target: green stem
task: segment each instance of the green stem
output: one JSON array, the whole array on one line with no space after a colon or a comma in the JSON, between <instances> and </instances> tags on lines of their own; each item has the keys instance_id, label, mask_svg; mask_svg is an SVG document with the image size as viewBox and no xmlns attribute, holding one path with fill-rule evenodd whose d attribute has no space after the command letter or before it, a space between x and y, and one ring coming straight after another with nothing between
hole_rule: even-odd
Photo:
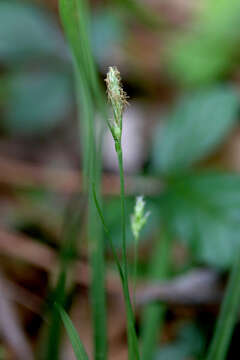
<instances>
[{"instance_id":1,"label":"green stem","mask_svg":"<svg viewBox=\"0 0 240 360\"><path fill-rule=\"evenodd\" d=\"M127 249L126 246L126 220L125 197L125 187L124 176L123 161L121 143L115 140L115 146L118 158L119 170L120 177L121 205L121 215L122 237L123 261L124 281L123 285L123 289L125 300L126 309L127 317L127 328L129 351L129 360L136 360L140 359L138 347L138 343L136 334L135 325L134 315L129 292L128 277Z\"/></svg>"},{"instance_id":2,"label":"green stem","mask_svg":"<svg viewBox=\"0 0 240 360\"><path fill-rule=\"evenodd\" d=\"M137 278L138 256L138 239L137 242L134 238L134 254L133 275L133 304L135 310L136 308L136 292Z\"/></svg>"},{"instance_id":3,"label":"green stem","mask_svg":"<svg viewBox=\"0 0 240 360\"><path fill-rule=\"evenodd\" d=\"M154 303L147 305L143 313L142 330L142 360L153 360L154 354L156 348L158 335L163 325L165 310L165 304ZM169 262L171 247L171 240L165 229L162 233L161 239L157 239L156 246L153 251L153 255L152 259L150 263L149 275L152 280L158 280L165 279L169 271Z\"/></svg>"},{"instance_id":4,"label":"green stem","mask_svg":"<svg viewBox=\"0 0 240 360\"><path fill-rule=\"evenodd\" d=\"M209 349L206 360L224 360L226 357L234 327L237 320L239 310L240 300L240 255L238 250L238 252L236 260L233 265L225 296L221 308L219 318L218 318L212 342Z\"/></svg>"},{"instance_id":5,"label":"green stem","mask_svg":"<svg viewBox=\"0 0 240 360\"><path fill-rule=\"evenodd\" d=\"M127 259L126 238L126 221L125 200L125 186L124 177L123 162L121 145L118 142L117 148L117 152L119 167L120 182L121 200L121 217L122 237L122 241L123 257L124 271L127 282L128 280L128 268Z\"/></svg>"},{"instance_id":6,"label":"green stem","mask_svg":"<svg viewBox=\"0 0 240 360\"><path fill-rule=\"evenodd\" d=\"M121 281L124 297L126 310L127 322L128 339L129 347L129 359L134 360L138 360L140 359L139 355L138 344L135 328L134 316L131 304L128 286L128 282L126 280L125 275L119 260L110 235L110 232L105 222L103 214L101 208L97 199L94 183L92 188L95 204L104 229L111 247L114 257L119 273Z\"/></svg>"}]
</instances>

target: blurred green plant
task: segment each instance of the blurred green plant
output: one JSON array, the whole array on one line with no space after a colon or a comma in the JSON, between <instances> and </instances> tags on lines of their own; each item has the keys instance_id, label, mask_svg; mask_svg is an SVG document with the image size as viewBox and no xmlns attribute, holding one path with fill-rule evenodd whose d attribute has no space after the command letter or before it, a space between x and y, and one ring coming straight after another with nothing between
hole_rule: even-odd
<instances>
[{"instance_id":1,"label":"blurred green plant","mask_svg":"<svg viewBox=\"0 0 240 360\"><path fill-rule=\"evenodd\" d=\"M42 8L34 5L27 1L23 2L11 0L2 0L0 4L0 61L6 63L7 67L14 66L21 67L24 61L29 62L33 59L41 59L45 58L49 60L49 57L59 57L66 56L66 49L63 38L59 29L56 19Z\"/></svg>"},{"instance_id":2,"label":"blurred green plant","mask_svg":"<svg viewBox=\"0 0 240 360\"><path fill-rule=\"evenodd\" d=\"M156 352L155 360L184 360L189 358L200 359L203 354L205 348L206 342L204 335L200 329L193 323L187 323L183 325L179 329L176 340L172 344L163 346L160 350Z\"/></svg>"},{"instance_id":3,"label":"blurred green plant","mask_svg":"<svg viewBox=\"0 0 240 360\"><path fill-rule=\"evenodd\" d=\"M204 85L215 82L231 71L236 64L239 56L238 44L240 37L239 25L240 15L240 5L238 0L221 0L217 1L211 0L202 0L200 8L196 10L196 14L193 16L192 25L185 30L179 33L170 43L168 58L168 67L173 76L184 85L191 86L195 86Z\"/></svg>"},{"instance_id":4,"label":"blurred green plant","mask_svg":"<svg viewBox=\"0 0 240 360\"><path fill-rule=\"evenodd\" d=\"M179 240L184 241L190 250L192 255L196 262L224 268L229 267L232 263L236 250L239 245L240 223L240 199L239 194L240 176L236 174L230 174L218 172L196 172L181 175L171 178L167 190L160 197L160 215L167 223L173 233Z\"/></svg>"},{"instance_id":5,"label":"blurred green plant","mask_svg":"<svg viewBox=\"0 0 240 360\"><path fill-rule=\"evenodd\" d=\"M166 279L169 272L172 238L177 238L186 244L196 264L202 263L224 269L229 268L239 247L240 223L240 175L223 172L194 170L193 166L216 150L235 125L239 108L239 101L236 89L230 86L220 84L211 88L207 87L182 97L176 105L165 123L157 126L154 133L151 170L165 181L165 186L156 199L159 208L161 232L149 265L149 279ZM104 245L95 205L108 235L111 233L110 242L122 281L127 310L130 358L139 358L137 339L128 288L127 235L130 231L130 224L125 222L131 200L125 200L121 142L122 121L121 117L109 123L114 139L119 160L121 179L121 211L118 203L119 199L110 199L105 220L102 213L100 192L101 146L102 137L96 134L95 114L99 114L108 121L104 95L99 82L90 42L90 22L88 4L82 0L61 0L60 13L73 57L80 125L82 132L84 159L85 191L89 193L88 228L93 276L91 291L94 329L95 359L107 359L107 338L104 281L105 274ZM1 100L5 115L5 128L10 132L38 134L51 128L68 113L72 102L71 91L70 59L56 22L38 7L13 1L1 1L0 6L0 60L9 72L2 77ZM170 67L184 84L197 85L213 82L233 66L237 52L236 45L239 38L237 24L239 17L239 5L236 0L215 2L206 0L198 18L193 26L194 32L185 34L172 44ZM66 326L78 359L88 358L69 319L63 309L66 299L66 275L69 263L65 252L61 259L60 272L53 298L61 306L51 312L52 320L49 335L48 359L58 358L60 332L58 312ZM239 295L238 282L239 264L234 267L209 356L211 360L224 360L235 322ZM165 306L161 304L150 304L144 309L141 330L143 360L149 360L153 358L157 345L157 337L164 323ZM179 359L199 351L191 345L199 342L188 334L187 341L179 339L172 346L158 350L157 358L162 359L173 356ZM127 10L131 9L144 22L153 21L136 2L126 0L123 5ZM124 255L124 267L120 264L115 248L121 235L122 241L121 245ZM118 229L120 215L122 218L122 234ZM96 184L93 195L88 182ZM31 70L37 59L37 71ZM115 108L114 115L118 114L119 108ZM52 69L57 60L58 68ZM110 230L105 226L110 223Z\"/></svg>"},{"instance_id":6,"label":"blurred green plant","mask_svg":"<svg viewBox=\"0 0 240 360\"><path fill-rule=\"evenodd\" d=\"M181 97L167 117L166 122L163 127L161 124L155 129L153 143L152 161L154 169L159 172L167 175L181 171L188 168L197 161L201 160L216 148L233 128L237 120L237 116L239 108L239 103L237 91L233 87L221 85L196 91Z\"/></svg>"},{"instance_id":7,"label":"blurred green plant","mask_svg":"<svg viewBox=\"0 0 240 360\"><path fill-rule=\"evenodd\" d=\"M72 98L71 93L72 85L69 76L65 73L50 71L31 72L25 72L11 73L4 78L7 89L7 95L4 104L4 129L13 134L38 134L47 132L53 128L64 116L70 112L72 104Z\"/></svg>"},{"instance_id":8,"label":"blurred green plant","mask_svg":"<svg viewBox=\"0 0 240 360\"><path fill-rule=\"evenodd\" d=\"M159 207L161 220L167 228L171 235L184 242L191 251L192 256L196 263L203 263L220 268L226 268L231 267L237 253L239 257L240 241L240 200L239 196L240 178L239 174L230 174L223 171L196 170L191 166L215 151L236 123L239 107L239 101L235 89L223 85L209 89L204 89L192 93L180 100L165 125L158 125L154 138L152 157L153 170L162 175L166 183L166 188L159 197ZM224 359L226 354L236 317L235 306L239 298L238 279L236 265L232 269L225 300L222 305L220 318L216 330L212 346L209 355L209 359ZM154 327L154 319L149 326L152 336L159 330Z\"/></svg>"},{"instance_id":9,"label":"blurred green plant","mask_svg":"<svg viewBox=\"0 0 240 360\"><path fill-rule=\"evenodd\" d=\"M1 78L0 101L3 108L3 128L10 133L29 134L27 135L46 133L59 123L69 112L73 104L72 93L72 76L70 71L68 51L57 23L56 19L48 13L41 7L32 4L28 2L10 1L3 0L0 4L0 61L5 70Z\"/></svg>"},{"instance_id":10,"label":"blurred green plant","mask_svg":"<svg viewBox=\"0 0 240 360\"><path fill-rule=\"evenodd\" d=\"M152 160L154 170L161 173L166 178L167 188L159 197L160 215L169 226L174 234L188 243L196 260L208 264L220 266L229 266L232 261L239 235L239 218L240 200L238 194L240 177L236 174L229 174L218 172L194 172L191 165L209 155L223 140L236 123L239 106L236 91L232 88L224 86L192 93L179 101L165 125L158 126L154 136Z\"/></svg>"},{"instance_id":11,"label":"blurred green plant","mask_svg":"<svg viewBox=\"0 0 240 360\"><path fill-rule=\"evenodd\" d=\"M101 143L103 127L103 122L99 123L100 131L100 135L96 133L96 129L95 118L97 114L104 118L107 116L105 98L99 81L95 63L92 53L89 30L90 18L88 6L88 2L84 0L59 0L59 7L61 19L71 50L75 74L76 91L79 116L79 126L82 131L81 139L82 137L84 160L83 164L84 180L84 191L88 197L88 229L89 249L92 272L92 277L90 293L91 297L94 338L94 358L104 360L107 356L107 339L106 316L105 281L105 257L104 259L105 248L99 218L95 206L90 184L95 181L97 194L100 198L101 160Z\"/></svg>"}]
</instances>

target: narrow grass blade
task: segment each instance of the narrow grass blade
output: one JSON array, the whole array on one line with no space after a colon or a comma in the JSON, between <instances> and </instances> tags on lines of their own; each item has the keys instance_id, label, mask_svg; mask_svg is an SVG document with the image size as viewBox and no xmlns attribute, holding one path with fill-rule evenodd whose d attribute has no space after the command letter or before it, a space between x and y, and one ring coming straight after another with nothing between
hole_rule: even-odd
<instances>
[{"instance_id":1,"label":"narrow grass blade","mask_svg":"<svg viewBox=\"0 0 240 360\"><path fill-rule=\"evenodd\" d=\"M65 328L67 332L73 348L75 355L77 360L88 360L88 357L83 345L75 328L71 320L67 314L61 306L57 304L55 304L55 306L64 324Z\"/></svg>"},{"instance_id":2,"label":"narrow grass blade","mask_svg":"<svg viewBox=\"0 0 240 360\"><path fill-rule=\"evenodd\" d=\"M93 182L92 187L93 197L95 204L97 210L101 221L108 240L113 254L114 255L114 259L118 269L121 280L124 281L124 276L122 268L116 251L114 246L113 243L112 239L110 235L110 232L105 222L104 218L99 202L98 203L96 192L95 185Z\"/></svg>"},{"instance_id":3,"label":"narrow grass blade","mask_svg":"<svg viewBox=\"0 0 240 360\"><path fill-rule=\"evenodd\" d=\"M92 54L91 45L89 39L89 25L90 21L89 17L88 4L87 0L59 0L59 7L61 19L64 26L65 33L68 39L76 64L81 76L86 78L90 89L91 94L100 111L104 117L107 117L104 95L99 82L95 64Z\"/></svg>"},{"instance_id":4,"label":"narrow grass blade","mask_svg":"<svg viewBox=\"0 0 240 360\"><path fill-rule=\"evenodd\" d=\"M96 182L98 195L100 189L101 157L101 152L96 152L95 117L96 108L104 118L106 115L106 111L104 97L98 78L89 39L89 26L90 20L88 6L88 2L84 0L60 0L60 13L65 32L72 52L76 78L76 85L78 97L79 109L79 118L82 131L82 143L86 146L83 150L84 156L84 168L86 191L89 190L87 185L93 180ZM90 260L92 269L91 296L94 336L95 360L105 360L107 357L107 338L105 292L105 273L104 244L102 234L91 191L89 191L88 224L88 231L90 246Z\"/></svg>"},{"instance_id":5,"label":"narrow grass blade","mask_svg":"<svg viewBox=\"0 0 240 360\"><path fill-rule=\"evenodd\" d=\"M59 273L55 287L51 292L48 298L48 306L47 310L48 314L48 320L49 324L47 330L47 337L43 344L43 348L38 357L45 360L59 360L59 352L61 337L61 322L54 304L56 302L63 307L64 307L67 301L69 292L66 286L66 282L68 275L71 271L73 262L76 257L77 251L77 241L79 232L81 227L82 215L84 207L84 203L79 203L79 199L73 199L70 203L65 212L62 228L62 243L59 258Z\"/></svg>"},{"instance_id":6,"label":"narrow grass blade","mask_svg":"<svg viewBox=\"0 0 240 360\"><path fill-rule=\"evenodd\" d=\"M48 317L49 319L49 328L47 332L46 344L41 353L40 358L48 360L59 360L59 355L61 339L61 323L58 315L56 310L51 303L54 301L58 301L63 307L65 304L67 296L66 291L66 271L60 271L56 287L52 293L50 297L50 312Z\"/></svg>"},{"instance_id":7,"label":"narrow grass blade","mask_svg":"<svg viewBox=\"0 0 240 360\"><path fill-rule=\"evenodd\" d=\"M92 317L93 317L94 333L95 357L96 360L105 360L107 357L107 334L106 315L105 282L105 268L104 251L105 249L103 236L101 227L99 223L99 219L97 216L95 206L92 198L92 194L90 192L89 197L89 219L88 230L90 238L90 259L92 271L92 278L90 291L91 293Z\"/></svg>"},{"instance_id":8,"label":"narrow grass blade","mask_svg":"<svg viewBox=\"0 0 240 360\"><path fill-rule=\"evenodd\" d=\"M229 282L227 287L226 292L221 308L219 317L217 321L216 327L212 342L210 345L209 351L206 358L208 360L222 360L226 359L228 349L231 339L235 324L237 320L240 306L240 254L238 250L237 257L232 269L230 276Z\"/></svg>"},{"instance_id":9,"label":"narrow grass blade","mask_svg":"<svg viewBox=\"0 0 240 360\"><path fill-rule=\"evenodd\" d=\"M142 360L152 360L154 356L154 351L156 350L157 340L158 334L161 330L163 323L165 311L165 306L162 304L150 304L144 309L143 316L141 333L142 337ZM149 271L150 278L159 280L163 279L167 276L169 269L169 259L171 247L171 240L166 232L162 232L161 239L157 239L156 247L153 252L153 257L150 263L151 263Z\"/></svg>"}]
</instances>

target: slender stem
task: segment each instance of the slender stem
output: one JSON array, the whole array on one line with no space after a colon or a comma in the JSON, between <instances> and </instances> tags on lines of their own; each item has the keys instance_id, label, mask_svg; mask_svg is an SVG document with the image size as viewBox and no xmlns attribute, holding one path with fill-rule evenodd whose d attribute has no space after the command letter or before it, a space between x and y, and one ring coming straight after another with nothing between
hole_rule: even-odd
<instances>
[{"instance_id":1,"label":"slender stem","mask_svg":"<svg viewBox=\"0 0 240 360\"><path fill-rule=\"evenodd\" d=\"M125 184L124 179L123 160L122 153L121 144L117 143L119 145L116 145L117 149L116 148L117 152L119 167L120 180L121 196L121 216L122 236L122 241L123 257L124 271L125 275L127 281L128 279L128 270L127 259L126 238L126 220L125 199Z\"/></svg>"},{"instance_id":2,"label":"slender stem","mask_svg":"<svg viewBox=\"0 0 240 360\"><path fill-rule=\"evenodd\" d=\"M137 278L138 256L138 241L134 241L134 256L133 273L133 304L135 310L136 308L136 292Z\"/></svg>"},{"instance_id":3,"label":"slender stem","mask_svg":"<svg viewBox=\"0 0 240 360\"><path fill-rule=\"evenodd\" d=\"M121 142L115 141L115 146L118 158L119 170L120 177L121 199L121 214L122 236L123 262L124 280L123 286L123 290L126 301L127 324L127 328L129 349L129 359L131 360L140 359L139 354L137 338L135 328L135 323L133 310L130 296L129 292L128 277L127 250L126 245L126 220L125 197L125 188L124 175L123 162Z\"/></svg>"},{"instance_id":4,"label":"slender stem","mask_svg":"<svg viewBox=\"0 0 240 360\"><path fill-rule=\"evenodd\" d=\"M94 182L93 184L92 182L92 187L93 197L97 211L99 215L101 221L108 240L117 266L122 283L123 285L124 281L124 275L120 262L111 237L110 234L110 232L105 222L105 220L99 203L97 199L96 191Z\"/></svg>"},{"instance_id":5,"label":"slender stem","mask_svg":"<svg viewBox=\"0 0 240 360\"><path fill-rule=\"evenodd\" d=\"M132 309L129 292L128 283L126 280L125 275L119 260L111 237L110 232L105 222L103 214L96 195L94 182L92 188L93 192L93 196L98 213L105 231L113 253L120 277L124 296L126 310L127 322L128 339L129 347L129 360L138 360L140 359L139 355L138 344L135 328L134 314Z\"/></svg>"},{"instance_id":6,"label":"slender stem","mask_svg":"<svg viewBox=\"0 0 240 360\"><path fill-rule=\"evenodd\" d=\"M231 338L237 318L239 310L240 300L240 255L239 251L238 251L236 260L233 265L225 296L221 308L219 317L216 326L212 342L209 349L206 360L222 360L226 359L226 357Z\"/></svg>"}]
</instances>

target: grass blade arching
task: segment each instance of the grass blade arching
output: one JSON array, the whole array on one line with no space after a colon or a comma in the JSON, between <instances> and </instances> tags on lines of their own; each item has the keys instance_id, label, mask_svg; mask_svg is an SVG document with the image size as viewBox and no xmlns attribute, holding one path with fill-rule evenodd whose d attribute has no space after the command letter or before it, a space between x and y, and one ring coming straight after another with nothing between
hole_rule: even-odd
<instances>
[{"instance_id":1,"label":"grass blade arching","mask_svg":"<svg viewBox=\"0 0 240 360\"><path fill-rule=\"evenodd\" d=\"M215 331L212 342L209 349L206 359L209 360L222 360L226 359L227 353L231 338L238 315L239 311L240 297L240 259L239 252L238 250L236 260L233 265L223 302L221 306L220 314L218 318Z\"/></svg>"},{"instance_id":2,"label":"grass blade arching","mask_svg":"<svg viewBox=\"0 0 240 360\"><path fill-rule=\"evenodd\" d=\"M74 326L71 320L65 311L60 305L56 304L55 305L55 306L62 320L69 337L77 360L88 360L88 357L84 347Z\"/></svg>"},{"instance_id":3,"label":"grass blade arching","mask_svg":"<svg viewBox=\"0 0 240 360\"><path fill-rule=\"evenodd\" d=\"M104 97L100 87L90 44L89 37L89 25L90 21L87 1L83 0L60 0L60 13L65 32L72 52L76 78L76 87L78 96L80 125L82 130L82 143L86 146L83 150L84 156L84 164L85 184L89 184L92 180L96 181L98 194L100 189L101 153L96 151L95 121L94 121L96 109L100 112L102 116L106 116ZM105 272L104 245L102 233L91 192L88 188L84 189L89 192L88 196L89 200L88 215L88 232L90 244L90 260L92 269L91 296L93 320L95 356L95 360L105 360L107 356L107 340L106 317L105 292Z\"/></svg>"}]
</instances>

